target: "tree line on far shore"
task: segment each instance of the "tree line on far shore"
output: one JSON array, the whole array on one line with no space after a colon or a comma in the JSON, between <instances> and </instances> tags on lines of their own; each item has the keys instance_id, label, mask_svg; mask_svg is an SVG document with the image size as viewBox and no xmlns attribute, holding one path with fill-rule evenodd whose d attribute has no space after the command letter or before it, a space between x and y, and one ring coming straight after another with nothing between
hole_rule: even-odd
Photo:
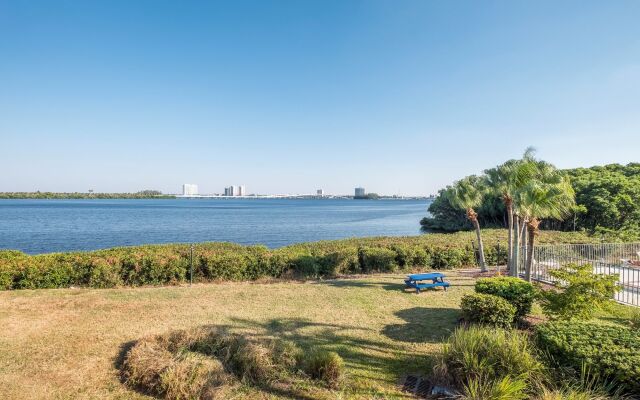
<instances>
[{"instance_id":1,"label":"tree line on far shore","mask_svg":"<svg viewBox=\"0 0 640 400\"><path fill-rule=\"evenodd\" d=\"M161 191L155 190L144 190L133 193L104 193L82 192L43 192L39 191L35 192L0 192L0 199L136 199L159 198L173 198L176 196L170 195L164 195Z\"/></svg>"}]
</instances>

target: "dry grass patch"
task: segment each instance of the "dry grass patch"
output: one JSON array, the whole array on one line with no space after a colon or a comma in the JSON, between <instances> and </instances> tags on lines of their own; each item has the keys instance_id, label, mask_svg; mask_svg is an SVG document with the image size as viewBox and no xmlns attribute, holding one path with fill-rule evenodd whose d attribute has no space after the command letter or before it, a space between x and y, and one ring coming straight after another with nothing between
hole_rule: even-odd
<instances>
[{"instance_id":1,"label":"dry grass patch","mask_svg":"<svg viewBox=\"0 0 640 400\"><path fill-rule=\"evenodd\" d=\"M404 291L403 274L374 275L356 278L303 283L299 282L199 284L192 287L155 287L147 288L31 290L0 292L0 399L125 399L143 400L152 398L121 383L121 366L124 355L133 342L147 337L162 336L171 331L186 330L195 335L195 328L208 325L222 326L230 332L258 339L274 338L293 343L304 350L320 348L335 352L343 358L348 382L327 394L327 389L317 389L306 383L285 386L274 383L270 393L241 382L234 394L236 399L370 399L374 398L401 399L412 398L401 390L401 377L431 369L432 357L440 348L440 343L454 330L459 314L458 306L463 295L472 291L475 280L452 272L447 274L452 286L449 291L426 291L419 295Z\"/></svg>"},{"instance_id":2,"label":"dry grass patch","mask_svg":"<svg viewBox=\"0 0 640 400\"><path fill-rule=\"evenodd\" d=\"M215 326L168 332L170 333L144 338L138 342L126 353L122 367L124 381L130 386L146 393L174 400L200 399L211 400L228 396L241 384L249 384L268 392L272 390L272 384L302 387L327 388L337 388L343 377L344 363L338 354L319 349L312 349L306 354L294 343L277 339L258 338L232 333Z\"/></svg>"}]
</instances>

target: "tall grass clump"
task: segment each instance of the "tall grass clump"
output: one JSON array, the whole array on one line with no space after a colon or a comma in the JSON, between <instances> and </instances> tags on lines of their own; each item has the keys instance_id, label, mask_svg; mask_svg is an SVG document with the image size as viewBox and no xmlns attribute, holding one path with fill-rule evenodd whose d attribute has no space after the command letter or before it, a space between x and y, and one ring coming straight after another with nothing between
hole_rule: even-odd
<instances>
[{"instance_id":1,"label":"tall grass clump","mask_svg":"<svg viewBox=\"0 0 640 400\"><path fill-rule=\"evenodd\" d=\"M320 349L316 349L305 356L304 365L305 372L312 378L324 381L329 387L337 387L344 374L344 363L342 359L337 353Z\"/></svg>"},{"instance_id":2,"label":"tall grass clump","mask_svg":"<svg viewBox=\"0 0 640 400\"><path fill-rule=\"evenodd\" d=\"M462 393L470 399L523 399L532 394L539 388L544 376L544 368L542 363L537 359L527 336L517 331L478 326L472 326L467 328L458 328L446 342L434 368L436 377L449 383L460 389Z\"/></svg>"}]
</instances>

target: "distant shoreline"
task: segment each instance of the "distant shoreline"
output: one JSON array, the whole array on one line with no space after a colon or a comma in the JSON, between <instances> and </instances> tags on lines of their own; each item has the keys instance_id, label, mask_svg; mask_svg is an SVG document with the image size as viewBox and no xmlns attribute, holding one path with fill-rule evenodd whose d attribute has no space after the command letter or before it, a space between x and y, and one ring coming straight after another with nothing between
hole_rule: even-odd
<instances>
[{"instance_id":1,"label":"distant shoreline","mask_svg":"<svg viewBox=\"0 0 640 400\"><path fill-rule=\"evenodd\" d=\"M0 192L0 200L27 200L32 199L53 200L58 199L62 200L121 199L218 199L222 200L233 199L309 199L313 200L332 199L359 200L433 200L433 197L425 196L380 196L374 199L366 198L354 198L354 196L342 195L261 195L237 196L226 196L214 194L210 195L194 195L188 196L172 194L152 194L143 192L133 193L92 193L70 192Z\"/></svg>"}]
</instances>

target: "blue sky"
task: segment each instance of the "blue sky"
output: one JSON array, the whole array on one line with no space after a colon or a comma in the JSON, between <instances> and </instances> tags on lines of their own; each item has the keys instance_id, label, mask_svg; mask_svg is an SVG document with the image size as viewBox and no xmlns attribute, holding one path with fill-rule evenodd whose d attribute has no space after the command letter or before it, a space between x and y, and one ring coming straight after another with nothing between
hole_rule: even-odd
<instances>
[{"instance_id":1,"label":"blue sky","mask_svg":"<svg viewBox=\"0 0 640 400\"><path fill-rule=\"evenodd\" d=\"M539 156L561 167L589 166L603 163L640 161L640 2L636 1L337 1L190 1L1 1L0 11L0 191L46 190L59 191L133 191L150 188L176 193L183 182L198 183L202 192L220 192L226 185L245 184L252 193L308 193L322 187L328 193L350 193L357 184L383 194L430 194L453 180L519 156L528 145L536 146Z\"/></svg>"}]
</instances>

